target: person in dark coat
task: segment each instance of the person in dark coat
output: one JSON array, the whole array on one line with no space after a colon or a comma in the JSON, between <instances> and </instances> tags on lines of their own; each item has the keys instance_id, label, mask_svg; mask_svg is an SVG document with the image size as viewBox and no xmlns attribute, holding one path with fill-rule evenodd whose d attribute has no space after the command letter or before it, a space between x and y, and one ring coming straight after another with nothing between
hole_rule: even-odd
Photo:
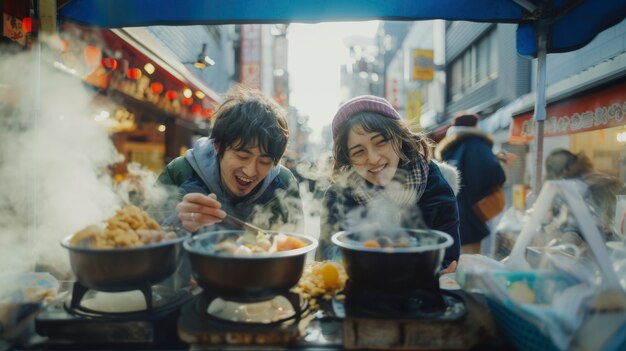
<instances>
[{"instance_id":1,"label":"person in dark coat","mask_svg":"<svg viewBox=\"0 0 626 351\"><path fill-rule=\"evenodd\" d=\"M330 237L338 231L365 228L399 226L418 229L430 228L447 233L453 238L454 244L446 249L442 267L450 272L455 270L460 251L458 230L459 222L456 198L453 190L442 173L443 168L456 187L457 172L449 166L440 167L430 160L431 144L424 136L411 132L398 113L386 99L374 96L361 96L345 102L338 110L332 122L332 132L334 144L333 161L333 183L324 195L321 218L320 238L317 259L334 259L338 256L337 249L330 241Z\"/></svg>"},{"instance_id":2,"label":"person in dark coat","mask_svg":"<svg viewBox=\"0 0 626 351\"><path fill-rule=\"evenodd\" d=\"M493 137L477 128L478 116L469 114L464 114L454 118L452 125L448 130L446 135L435 148L435 155L437 159L442 160L457 167L461 175L461 187L458 197L460 220L460 234L463 253L480 253L482 240L490 234L489 226L479 217L471 207L491 193L495 187L502 186L505 181L505 173L500 163L500 159L491 151L494 142Z\"/></svg>"}]
</instances>

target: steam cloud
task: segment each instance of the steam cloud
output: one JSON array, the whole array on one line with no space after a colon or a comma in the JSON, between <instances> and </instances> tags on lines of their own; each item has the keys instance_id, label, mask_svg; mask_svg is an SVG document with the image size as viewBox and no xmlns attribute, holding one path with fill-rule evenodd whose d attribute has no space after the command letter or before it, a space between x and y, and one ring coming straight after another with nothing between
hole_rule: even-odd
<instances>
[{"instance_id":1,"label":"steam cloud","mask_svg":"<svg viewBox=\"0 0 626 351\"><path fill-rule=\"evenodd\" d=\"M36 49L31 52L21 52L17 54L0 53L0 180L0 264L6 272L32 271L37 264L68 271L67 253L59 244L63 238L90 224L97 223L113 214L120 204L120 199L115 193L107 166L119 161L119 157L105 130L94 121L94 111L88 107L95 93L86 88L79 77L73 76L56 68L44 59L40 59Z\"/></svg>"}]
</instances>

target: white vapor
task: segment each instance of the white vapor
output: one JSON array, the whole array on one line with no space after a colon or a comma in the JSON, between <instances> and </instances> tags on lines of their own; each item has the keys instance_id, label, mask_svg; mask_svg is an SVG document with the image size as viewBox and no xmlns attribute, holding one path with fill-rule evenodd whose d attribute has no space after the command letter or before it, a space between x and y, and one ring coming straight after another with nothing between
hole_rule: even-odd
<instances>
[{"instance_id":1,"label":"white vapor","mask_svg":"<svg viewBox=\"0 0 626 351\"><path fill-rule=\"evenodd\" d=\"M108 166L120 159L105 130L95 122L89 104L95 93L88 90L79 78L57 69L45 59L37 59L37 50L15 54L0 54L0 180L0 264L6 272L32 271L36 264L59 268L63 273L67 271L68 253L59 245L62 239L89 224L98 222L112 215L120 202L113 189Z\"/></svg>"}]
</instances>

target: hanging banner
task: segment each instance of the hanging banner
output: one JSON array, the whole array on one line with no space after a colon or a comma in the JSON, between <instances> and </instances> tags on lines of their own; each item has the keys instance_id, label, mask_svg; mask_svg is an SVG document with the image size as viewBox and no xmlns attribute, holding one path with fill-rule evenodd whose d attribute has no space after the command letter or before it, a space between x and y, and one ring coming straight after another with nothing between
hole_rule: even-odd
<instances>
[{"instance_id":1,"label":"hanging banner","mask_svg":"<svg viewBox=\"0 0 626 351\"><path fill-rule=\"evenodd\" d=\"M421 93L418 91L413 91L408 93L407 94L407 99L406 108L407 120L412 131L417 131L421 129L420 125L421 105Z\"/></svg>"},{"instance_id":2,"label":"hanging banner","mask_svg":"<svg viewBox=\"0 0 626 351\"><path fill-rule=\"evenodd\" d=\"M619 126L623 125L626 113L626 81L603 88L594 90L590 93L549 104L546 109L546 119L544 123L544 137L577 133ZM510 142L519 143L526 143L533 139L535 128L533 117L533 111L514 116L510 131Z\"/></svg>"},{"instance_id":3,"label":"hanging banner","mask_svg":"<svg viewBox=\"0 0 626 351\"><path fill-rule=\"evenodd\" d=\"M241 75L241 83L253 88L260 89L261 87L261 30L262 28L260 24L247 24L241 26L241 65L240 69Z\"/></svg>"}]
</instances>

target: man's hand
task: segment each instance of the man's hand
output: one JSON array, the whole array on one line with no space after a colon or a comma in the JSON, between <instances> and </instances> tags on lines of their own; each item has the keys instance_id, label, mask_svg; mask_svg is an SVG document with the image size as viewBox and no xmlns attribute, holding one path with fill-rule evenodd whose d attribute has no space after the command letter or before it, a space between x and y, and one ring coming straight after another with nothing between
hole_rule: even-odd
<instances>
[{"instance_id":1,"label":"man's hand","mask_svg":"<svg viewBox=\"0 0 626 351\"><path fill-rule=\"evenodd\" d=\"M508 166L511 166L516 159L518 158L516 154L505 152L507 151L500 150L496 155L499 161L503 163Z\"/></svg>"},{"instance_id":2,"label":"man's hand","mask_svg":"<svg viewBox=\"0 0 626 351\"><path fill-rule=\"evenodd\" d=\"M193 233L202 227L221 222L226 215L226 213L220 209L221 205L215 194L205 195L198 193L185 194L182 201L176 206L178 217L181 222L183 227L188 231Z\"/></svg>"},{"instance_id":3,"label":"man's hand","mask_svg":"<svg viewBox=\"0 0 626 351\"><path fill-rule=\"evenodd\" d=\"M439 272L439 275L447 274L448 273L452 273L456 272L457 265L457 261L455 260L456 261L452 261L448 267L444 269Z\"/></svg>"}]
</instances>

